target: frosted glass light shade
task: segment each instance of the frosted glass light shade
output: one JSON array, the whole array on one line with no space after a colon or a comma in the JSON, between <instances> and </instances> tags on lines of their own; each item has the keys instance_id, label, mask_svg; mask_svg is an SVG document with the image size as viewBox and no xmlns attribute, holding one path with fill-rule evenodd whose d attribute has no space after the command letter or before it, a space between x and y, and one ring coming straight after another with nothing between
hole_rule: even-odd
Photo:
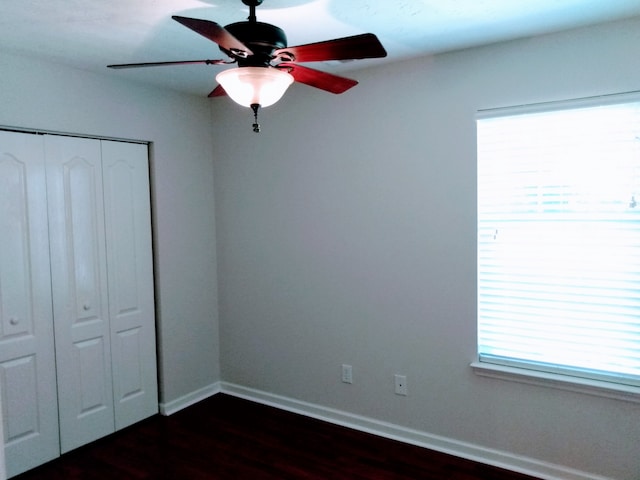
<instances>
[{"instance_id":1,"label":"frosted glass light shade","mask_svg":"<svg viewBox=\"0 0 640 480\"><path fill-rule=\"evenodd\" d=\"M229 97L237 103L244 106L249 107L253 104L257 104L264 108L277 102L284 94L289 86L293 83L294 79L289 73L275 68L265 67L239 67L223 71L216 76L216 80L224 89Z\"/></svg>"}]
</instances>

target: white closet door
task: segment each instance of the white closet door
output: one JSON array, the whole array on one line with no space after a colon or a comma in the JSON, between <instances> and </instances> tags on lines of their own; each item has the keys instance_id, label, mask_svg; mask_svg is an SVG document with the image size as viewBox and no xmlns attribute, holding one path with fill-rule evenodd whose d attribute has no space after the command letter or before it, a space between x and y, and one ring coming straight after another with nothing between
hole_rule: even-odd
<instances>
[{"instance_id":1,"label":"white closet door","mask_svg":"<svg viewBox=\"0 0 640 480\"><path fill-rule=\"evenodd\" d=\"M61 136L45 136L45 148L50 230L51 269L55 327L55 345L58 386L61 452L65 452L113 432L115 428L113 402L105 240L101 157L100 142L96 140Z\"/></svg>"},{"instance_id":2,"label":"white closet door","mask_svg":"<svg viewBox=\"0 0 640 480\"><path fill-rule=\"evenodd\" d=\"M158 410L154 303L148 156L147 145L108 141L102 141L103 178L105 205L105 215L111 335L113 381L116 429L122 428L155 414Z\"/></svg>"},{"instance_id":3,"label":"white closet door","mask_svg":"<svg viewBox=\"0 0 640 480\"><path fill-rule=\"evenodd\" d=\"M0 448L0 480L6 480L6 472L5 463L4 448ZM2 403L2 382L0 382L0 440L4 440L3 416Z\"/></svg>"},{"instance_id":4,"label":"white closet door","mask_svg":"<svg viewBox=\"0 0 640 480\"><path fill-rule=\"evenodd\" d=\"M49 260L49 249L47 224L45 167L42 136L0 131L0 390L2 397L4 442L6 451L7 475L12 476L59 456L57 407Z\"/></svg>"}]
</instances>

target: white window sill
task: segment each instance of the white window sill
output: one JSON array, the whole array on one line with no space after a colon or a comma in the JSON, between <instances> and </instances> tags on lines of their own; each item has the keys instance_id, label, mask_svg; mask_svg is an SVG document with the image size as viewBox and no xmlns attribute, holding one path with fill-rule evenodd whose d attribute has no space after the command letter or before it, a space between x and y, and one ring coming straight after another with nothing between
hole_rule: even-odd
<instances>
[{"instance_id":1,"label":"white window sill","mask_svg":"<svg viewBox=\"0 0 640 480\"><path fill-rule=\"evenodd\" d=\"M607 382L587 379L558 374L535 371L526 369L492 364L484 362L475 362L470 365L476 375L540 386L548 387L632 402L640 403L640 387L629 386Z\"/></svg>"}]
</instances>

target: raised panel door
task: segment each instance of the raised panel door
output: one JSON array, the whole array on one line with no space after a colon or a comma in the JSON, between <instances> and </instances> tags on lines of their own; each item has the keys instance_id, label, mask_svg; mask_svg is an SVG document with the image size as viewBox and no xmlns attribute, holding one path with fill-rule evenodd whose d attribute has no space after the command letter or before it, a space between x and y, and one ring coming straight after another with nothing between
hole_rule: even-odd
<instances>
[{"instance_id":1,"label":"raised panel door","mask_svg":"<svg viewBox=\"0 0 640 480\"><path fill-rule=\"evenodd\" d=\"M3 428L7 475L12 476L59 456L59 448L55 367L47 221L45 168L42 136L24 133L0 131L0 333L0 390L2 397Z\"/></svg>"},{"instance_id":2,"label":"raised panel door","mask_svg":"<svg viewBox=\"0 0 640 480\"><path fill-rule=\"evenodd\" d=\"M116 430L158 413L157 390L155 324L149 181L148 166L148 154L146 145L102 140L103 175L110 315L114 401Z\"/></svg>"},{"instance_id":3,"label":"raised panel door","mask_svg":"<svg viewBox=\"0 0 640 480\"><path fill-rule=\"evenodd\" d=\"M109 321L102 176L100 141L90 139L58 136L45 136L45 142L53 301L55 324L55 344L58 387L61 452L65 452L113 432L115 428L113 402L111 358L111 339Z\"/></svg>"}]
</instances>

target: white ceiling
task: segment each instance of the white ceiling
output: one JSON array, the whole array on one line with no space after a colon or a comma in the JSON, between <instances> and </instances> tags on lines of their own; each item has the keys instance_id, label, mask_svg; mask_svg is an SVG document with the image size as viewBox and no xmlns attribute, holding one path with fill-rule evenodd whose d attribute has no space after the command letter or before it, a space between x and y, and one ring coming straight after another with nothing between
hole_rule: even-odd
<instances>
[{"instance_id":1,"label":"white ceiling","mask_svg":"<svg viewBox=\"0 0 640 480\"><path fill-rule=\"evenodd\" d=\"M247 19L249 9L239 0L2 0L0 7L0 51L42 58L79 68L121 78L145 82L199 95L206 96L216 84L213 76L224 67L203 65L162 67L120 70L107 69L106 64L226 58L215 44L171 19L175 15L211 20L223 25ZM348 70L392 61L604 22L640 15L640 0L265 0L257 10L257 20L277 25L286 32L290 46L370 32L377 35L388 52L386 59L314 63L307 66L348 76Z\"/></svg>"}]
</instances>

